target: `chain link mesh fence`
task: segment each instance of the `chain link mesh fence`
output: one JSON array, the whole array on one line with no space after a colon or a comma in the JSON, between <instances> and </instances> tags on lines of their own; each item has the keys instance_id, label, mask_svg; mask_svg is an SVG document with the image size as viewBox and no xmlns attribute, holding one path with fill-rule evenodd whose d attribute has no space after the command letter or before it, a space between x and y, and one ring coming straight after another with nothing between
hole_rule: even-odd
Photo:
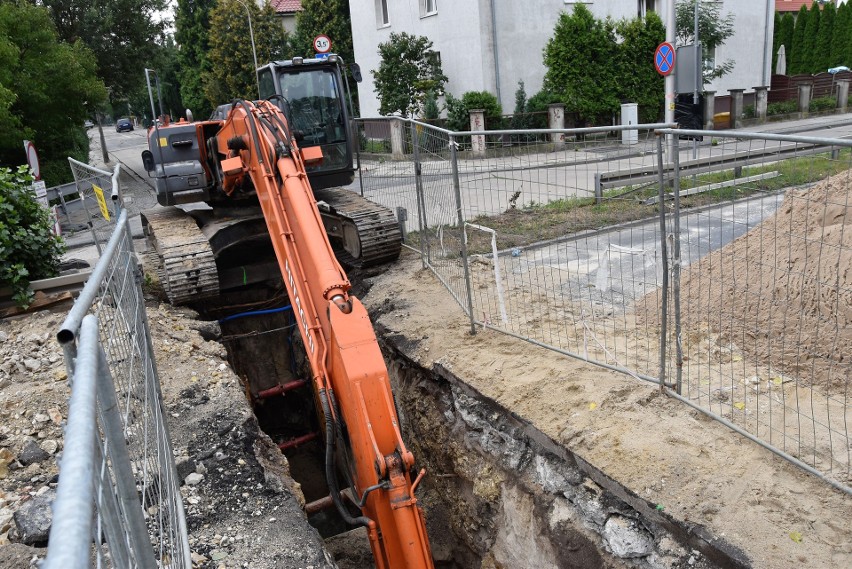
<instances>
[{"instance_id":1,"label":"chain link mesh fence","mask_svg":"<svg viewBox=\"0 0 852 569\"><path fill-rule=\"evenodd\" d=\"M471 318L471 327L491 327L518 338L662 385L671 394L850 493L852 445L847 427L852 420L847 394L850 377L849 332L852 328L852 227L847 216L852 162L849 141L778 135L667 130L665 124L558 131L490 131L455 133L400 118L362 124L362 160L361 185L364 195L391 208L406 204L410 245L420 251L423 259ZM677 139L690 133L695 142Z\"/></svg>"}]
</instances>

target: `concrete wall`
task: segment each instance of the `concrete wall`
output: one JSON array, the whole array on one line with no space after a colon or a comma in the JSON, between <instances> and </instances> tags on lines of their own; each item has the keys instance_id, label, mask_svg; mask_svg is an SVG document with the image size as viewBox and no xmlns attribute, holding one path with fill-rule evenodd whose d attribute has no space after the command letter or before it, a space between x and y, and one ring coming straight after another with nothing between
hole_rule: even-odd
<instances>
[{"instance_id":1,"label":"concrete wall","mask_svg":"<svg viewBox=\"0 0 852 569\"><path fill-rule=\"evenodd\" d=\"M362 117L378 116L379 103L373 89L371 70L377 69L380 61L377 51L379 43L387 41L391 32L405 32L430 38L441 55L442 67L449 80L445 89L457 97L470 90L485 90L498 95L505 114L514 109L514 96L519 80L524 80L527 95L532 96L541 89L544 73L543 50L562 11L572 11L576 3L563 0L527 0L520 2L505 0L469 0L465 2L437 0L438 14L425 17L420 16L420 0L387 0L390 24L385 27L377 27L376 8L377 0L350 0L355 56L362 69L364 80L359 86ZM764 37L768 38L768 49L771 56L773 17L768 18L769 29L765 31L767 6L775 7L771 0L751 0L747 2L723 0L723 12L734 12L737 32L717 53L718 60L736 59L735 71L707 88L723 93L732 88L751 88L767 80L772 57L763 58ZM595 0L583 3L600 19L610 16L615 19L638 15L638 0ZM665 0L657 0L657 10L663 12ZM495 8L492 26L492 4ZM499 64L499 73L495 71L495 64Z\"/></svg>"},{"instance_id":2,"label":"concrete wall","mask_svg":"<svg viewBox=\"0 0 852 569\"><path fill-rule=\"evenodd\" d=\"M774 0L750 0L746 2L739 0L725 0L717 3L722 5L722 14L733 13L735 33L725 44L717 48L716 61L720 62L731 59L736 63L732 72L707 86L707 90L713 90L720 94L724 94L730 89L743 89L750 90L755 86L769 85L771 74L773 28L774 30ZM767 19L767 6L773 8Z\"/></svg>"}]
</instances>

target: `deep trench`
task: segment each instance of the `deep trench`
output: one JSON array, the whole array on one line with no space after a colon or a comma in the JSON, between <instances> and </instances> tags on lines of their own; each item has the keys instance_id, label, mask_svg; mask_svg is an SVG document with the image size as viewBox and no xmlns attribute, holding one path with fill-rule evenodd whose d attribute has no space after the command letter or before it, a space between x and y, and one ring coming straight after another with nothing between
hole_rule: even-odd
<instances>
[{"instance_id":1,"label":"deep trench","mask_svg":"<svg viewBox=\"0 0 852 569\"><path fill-rule=\"evenodd\" d=\"M504 408L479 393L438 364L426 370L407 357L417 341L391 335L378 326L377 333L386 360L405 442L428 474L416 494L425 511L433 556L438 569L533 567L583 568L602 567L676 568L749 567L747 557L696 525L679 522L623 487ZM324 448L311 387L308 383L278 395L263 397L263 390L309 378L300 342L282 289L258 288L224 295L216 306L205 305L201 317L220 321L221 341L227 349L230 366L242 380L260 426L276 444L283 444L293 477L301 485L307 504L330 494L324 472ZM367 539L337 539L351 530L332 506L308 516L343 569L370 566ZM234 318L225 317L259 311L266 312Z\"/></svg>"}]
</instances>

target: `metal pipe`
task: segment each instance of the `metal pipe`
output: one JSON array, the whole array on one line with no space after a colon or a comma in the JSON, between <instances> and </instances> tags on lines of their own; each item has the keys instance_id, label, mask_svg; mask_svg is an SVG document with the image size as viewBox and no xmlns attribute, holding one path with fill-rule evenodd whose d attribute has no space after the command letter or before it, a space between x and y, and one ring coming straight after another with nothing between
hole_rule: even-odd
<instances>
[{"instance_id":1,"label":"metal pipe","mask_svg":"<svg viewBox=\"0 0 852 569\"><path fill-rule=\"evenodd\" d=\"M663 163L663 147L662 143L663 137L658 135L657 137L659 180L659 200L660 240L662 267L661 313L660 351L659 383L661 391L664 387L666 371L666 352L668 285L668 260L665 205L664 201L665 195L665 179Z\"/></svg>"},{"instance_id":2,"label":"metal pipe","mask_svg":"<svg viewBox=\"0 0 852 569\"><path fill-rule=\"evenodd\" d=\"M293 309L290 305L278 308L243 312L224 317L218 320L219 324L229 321L246 317L258 316L283 312Z\"/></svg>"},{"instance_id":3,"label":"metal pipe","mask_svg":"<svg viewBox=\"0 0 852 569\"><path fill-rule=\"evenodd\" d=\"M675 74L674 72L665 77L664 119L666 123L674 123L675 85ZM666 41L675 46L676 36L676 9L675 4L676 0L667 0L665 21L666 23ZM670 134L666 136L666 145L669 161L674 150L673 140L675 136Z\"/></svg>"},{"instance_id":4,"label":"metal pipe","mask_svg":"<svg viewBox=\"0 0 852 569\"><path fill-rule=\"evenodd\" d=\"M449 142L451 157L452 174L454 191L456 203L457 217L458 224L460 228L464 228L464 216L462 208L458 163L457 144L452 135ZM473 306L472 291L469 262L466 242L462 238L461 247L462 261L464 269L465 282L467 297L467 309L470 320L471 334L475 335L476 331L475 318Z\"/></svg>"},{"instance_id":5,"label":"metal pipe","mask_svg":"<svg viewBox=\"0 0 852 569\"><path fill-rule=\"evenodd\" d=\"M260 399L265 399L281 395L285 393L302 387L308 384L308 380L297 380L283 384L280 384L265 390L259 391L257 397Z\"/></svg>"},{"instance_id":6,"label":"metal pipe","mask_svg":"<svg viewBox=\"0 0 852 569\"><path fill-rule=\"evenodd\" d=\"M84 317L93 304L98 294L100 285L104 280L110 264L123 237L127 226L127 211L122 209L116 224L116 228L89 279L68 314L57 334L57 340L63 346L73 342L79 330Z\"/></svg>"},{"instance_id":7,"label":"metal pipe","mask_svg":"<svg viewBox=\"0 0 852 569\"><path fill-rule=\"evenodd\" d=\"M256 81L258 93L258 99L261 99L260 93L260 89L259 78L257 72L258 67L254 37L251 16L250 12L246 4L241 0L235 0L243 6L246 11L248 18L250 36L252 48L254 65L254 73Z\"/></svg>"},{"instance_id":8,"label":"metal pipe","mask_svg":"<svg viewBox=\"0 0 852 569\"><path fill-rule=\"evenodd\" d=\"M417 136L417 126L413 121L410 126L412 141L415 178L415 186L418 209L418 225L420 244L421 263L423 268L426 268L427 264L426 254L428 245L426 237L425 216L425 201L423 197L422 170L420 159L420 150L419 139Z\"/></svg>"},{"instance_id":9,"label":"metal pipe","mask_svg":"<svg viewBox=\"0 0 852 569\"><path fill-rule=\"evenodd\" d=\"M496 99L502 104L501 93L500 69L499 60L499 50L497 38L496 7L495 0L491 0L490 4L491 10L492 46L492 51L494 58L495 84Z\"/></svg>"},{"instance_id":10,"label":"metal pipe","mask_svg":"<svg viewBox=\"0 0 852 569\"><path fill-rule=\"evenodd\" d=\"M795 135L785 135L766 133L753 133L743 132L727 133L723 131L714 131L683 129L676 129L662 128L659 132L666 135L671 134L689 136L711 136L717 138L729 138L734 139L788 142L817 145L829 146L852 147L852 140L835 138L799 136Z\"/></svg>"},{"instance_id":11,"label":"metal pipe","mask_svg":"<svg viewBox=\"0 0 852 569\"><path fill-rule=\"evenodd\" d=\"M283 451L295 448L301 445L319 438L320 434L319 432L314 432L277 444L278 448Z\"/></svg>"},{"instance_id":12,"label":"metal pipe","mask_svg":"<svg viewBox=\"0 0 852 569\"><path fill-rule=\"evenodd\" d=\"M53 509L53 523L50 530L50 548L43 566L47 569L62 569L66 567L83 567L88 566L94 506L94 486L92 482L95 473L96 399L98 329L96 315L87 315L82 322L80 337L80 348L68 411L68 419L65 434L65 446L61 462L61 476Z\"/></svg>"},{"instance_id":13,"label":"metal pipe","mask_svg":"<svg viewBox=\"0 0 852 569\"><path fill-rule=\"evenodd\" d=\"M673 249L672 272L675 327L676 355L676 389L678 393L682 393L682 376L683 360L681 330L680 281L681 260L680 241L680 184L679 161L679 137L674 137L674 145L675 151L673 155L674 168L673 177L674 206Z\"/></svg>"}]
</instances>

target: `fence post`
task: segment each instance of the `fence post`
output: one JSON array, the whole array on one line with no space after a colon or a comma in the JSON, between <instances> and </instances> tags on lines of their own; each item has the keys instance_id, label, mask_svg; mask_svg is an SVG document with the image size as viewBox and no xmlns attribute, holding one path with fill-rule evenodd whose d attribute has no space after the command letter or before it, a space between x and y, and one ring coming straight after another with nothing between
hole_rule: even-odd
<instances>
[{"instance_id":1,"label":"fence post","mask_svg":"<svg viewBox=\"0 0 852 569\"><path fill-rule=\"evenodd\" d=\"M841 79L837 81L837 107L841 113L846 113L848 108L848 101L850 80L846 79Z\"/></svg>"},{"instance_id":2,"label":"fence post","mask_svg":"<svg viewBox=\"0 0 852 569\"><path fill-rule=\"evenodd\" d=\"M707 130L714 130L715 102L715 91L705 91L704 94L705 105L704 112L704 128Z\"/></svg>"},{"instance_id":3,"label":"fence post","mask_svg":"<svg viewBox=\"0 0 852 569\"><path fill-rule=\"evenodd\" d=\"M731 129L741 128L741 118L743 111L743 95L744 89L730 89L729 91L731 96L730 113Z\"/></svg>"},{"instance_id":4,"label":"fence post","mask_svg":"<svg viewBox=\"0 0 852 569\"><path fill-rule=\"evenodd\" d=\"M601 177L601 172L595 172L594 177L594 189L595 203L598 204L602 203L603 195L603 191Z\"/></svg>"},{"instance_id":5,"label":"fence post","mask_svg":"<svg viewBox=\"0 0 852 569\"><path fill-rule=\"evenodd\" d=\"M403 123L400 119L395 118L390 121L391 139L391 144L392 160L400 160L404 159L404 148Z\"/></svg>"},{"instance_id":6,"label":"fence post","mask_svg":"<svg viewBox=\"0 0 852 569\"><path fill-rule=\"evenodd\" d=\"M755 96L755 115L758 119L760 123L766 122L767 115L768 93L768 86L754 86Z\"/></svg>"},{"instance_id":7,"label":"fence post","mask_svg":"<svg viewBox=\"0 0 852 569\"><path fill-rule=\"evenodd\" d=\"M457 154L457 145L452 134L450 136L450 147L453 183L456 202L458 227L461 233L461 251L463 264L468 305L468 312L470 320L471 330L471 334L476 334L474 311L472 297L472 287L471 283L466 241L464 238L464 218L460 188Z\"/></svg>"},{"instance_id":8,"label":"fence post","mask_svg":"<svg viewBox=\"0 0 852 569\"><path fill-rule=\"evenodd\" d=\"M427 268L427 258L426 253L428 245L428 241L426 237L425 210L425 202L423 194L422 177L422 171L420 159L419 139L416 135L416 124L412 121L410 125L413 150L416 196L418 212L418 225L419 231L421 263L423 268Z\"/></svg>"},{"instance_id":9,"label":"fence post","mask_svg":"<svg viewBox=\"0 0 852 569\"><path fill-rule=\"evenodd\" d=\"M680 243L680 182L679 159L679 137L674 137L675 151L673 155L674 211L673 244L672 274L675 328L676 354L676 391L678 395L682 395L682 379L683 361L681 331L680 281L681 258Z\"/></svg>"},{"instance_id":10,"label":"fence post","mask_svg":"<svg viewBox=\"0 0 852 569\"><path fill-rule=\"evenodd\" d=\"M663 136L657 132L657 145L659 180L659 187L658 191L659 201L660 236L660 247L662 263L662 285L660 319L660 355L659 382L660 390L664 390L666 374L667 319L668 313L667 307L668 297L668 260L666 226L665 195L665 182L663 148Z\"/></svg>"},{"instance_id":11,"label":"fence post","mask_svg":"<svg viewBox=\"0 0 852 569\"><path fill-rule=\"evenodd\" d=\"M565 119L564 104L560 103L556 103L548 105L548 129L565 129ZM565 137L565 133L550 133L550 141L553 146L554 151L558 150L564 145Z\"/></svg>"},{"instance_id":12,"label":"fence post","mask_svg":"<svg viewBox=\"0 0 852 569\"><path fill-rule=\"evenodd\" d=\"M486 129L485 120L485 111L482 109L473 109L469 111L470 119L470 129L473 131L482 131ZM479 158L484 158L486 155L486 140L484 135L472 135L471 140L473 156Z\"/></svg>"},{"instance_id":13,"label":"fence post","mask_svg":"<svg viewBox=\"0 0 852 569\"><path fill-rule=\"evenodd\" d=\"M806 83L798 84L798 110L801 114L803 119L808 116L811 97L812 89L812 84Z\"/></svg>"}]
</instances>

